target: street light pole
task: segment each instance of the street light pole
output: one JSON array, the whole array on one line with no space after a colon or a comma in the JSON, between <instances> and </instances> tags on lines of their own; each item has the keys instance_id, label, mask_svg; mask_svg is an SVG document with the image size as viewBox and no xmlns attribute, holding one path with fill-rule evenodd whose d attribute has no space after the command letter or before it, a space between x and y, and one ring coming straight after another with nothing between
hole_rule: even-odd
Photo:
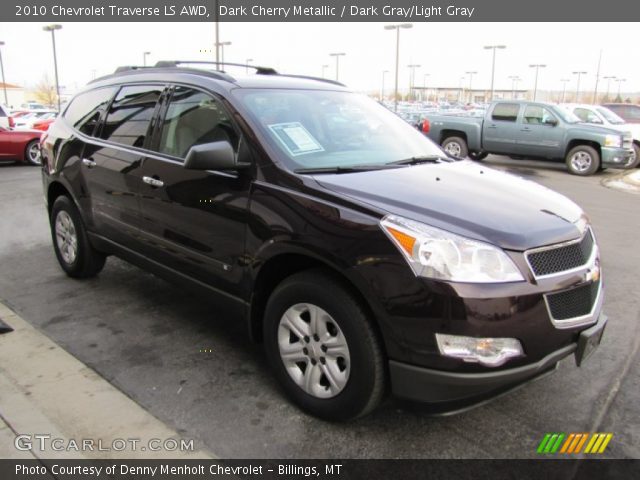
<instances>
[{"instance_id":1,"label":"street light pole","mask_svg":"<svg viewBox=\"0 0 640 480\"><path fill-rule=\"evenodd\" d=\"M521 79L519 76L511 76L507 77L511 80L512 80L512 99L515 99L516 97L515 91L517 86L517 83L522 80Z\"/></svg>"},{"instance_id":2,"label":"street light pole","mask_svg":"<svg viewBox=\"0 0 640 480\"><path fill-rule=\"evenodd\" d=\"M382 73L382 80L381 93L380 97L381 101L384 99L385 85L385 77L388 72L389 74L389 71L388 70L384 70Z\"/></svg>"},{"instance_id":3,"label":"street light pole","mask_svg":"<svg viewBox=\"0 0 640 480\"><path fill-rule=\"evenodd\" d=\"M59 85L58 69L57 64L57 57L55 39L55 31L62 29L62 25L56 24L52 24L44 27L43 28L44 31L51 32L53 51L54 63L55 77L57 100L58 108L58 112L60 111L61 105Z\"/></svg>"},{"instance_id":4,"label":"street light pole","mask_svg":"<svg viewBox=\"0 0 640 480\"><path fill-rule=\"evenodd\" d=\"M615 80L618 83L617 98L622 98L620 97L621 87L621 83L626 81L626 79L619 78Z\"/></svg>"},{"instance_id":5,"label":"street light pole","mask_svg":"<svg viewBox=\"0 0 640 480\"><path fill-rule=\"evenodd\" d=\"M539 70L540 68L544 68L547 66L544 64L532 64L531 63L530 68L535 68L536 70L535 77L534 92L533 101L536 101L537 95L538 76Z\"/></svg>"},{"instance_id":6,"label":"street light pole","mask_svg":"<svg viewBox=\"0 0 640 480\"><path fill-rule=\"evenodd\" d=\"M246 61L246 72L247 76L249 72L249 64L255 59L251 58L247 58Z\"/></svg>"},{"instance_id":7,"label":"street light pole","mask_svg":"<svg viewBox=\"0 0 640 480\"><path fill-rule=\"evenodd\" d=\"M587 74L587 72L585 71L573 71L575 72L571 72L575 75L577 75L577 81L576 94L576 98L575 102L578 103L579 103L579 99L580 81L581 75Z\"/></svg>"},{"instance_id":8,"label":"street light pole","mask_svg":"<svg viewBox=\"0 0 640 480\"><path fill-rule=\"evenodd\" d=\"M146 52L143 52L143 66L145 66L147 65L146 60L147 56L151 54L152 53L148 51L144 51Z\"/></svg>"},{"instance_id":9,"label":"street light pole","mask_svg":"<svg viewBox=\"0 0 640 480\"><path fill-rule=\"evenodd\" d=\"M398 89L399 67L399 51L400 33L400 29L403 28L407 29L412 28L413 24L409 23L404 24L387 25L383 28L386 30L396 30L396 50L395 73L394 101L394 111L398 112L397 111L398 97Z\"/></svg>"},{"instance_id":10,"label":"street light pole","mask_svg":"<svg viewBox=\"0 0 640 480\"><path fill-rule=\"evenodd\" d=\"M615 76L604 76L603 79L606 80L607 80L607 85L606 94L605 96L607 100L606 101L610 100L609 99L610 87L610 82L613 78L614 81L616 78Z\"/></svg>"},{"instance_id":11,"label":"street light pole","mask_svg":"<svg viewBox=\"0 0 640 480\"><path fill-rule=\"evenodd\" d=\"M325 64L323 64L322 67L322 78L325 78L325 69L329 67L329 65Z\"/></svg>"},{"instance_id":12,"label":"street light pole","mask_svg":"<svg viewBox=\"0 0 640 480\"><path fill-rule=\"evenodd\" d=\"M219 45L219 0L214 0L214 6L215 10L214 14L215 30L215 40L214 44L215 46L215 50L216 70L220 70Z\"/></svg>"},{"instance_id":13,"label":"street light pole","mask_svg":"<svg viewBox=\"0 0 640 480\"><path fill-rule=\"evenodd\" d=\"M564 103L565 101L566 88L566 84L571 80L569 79L561 79L561 81L563 84L563 86L562 99L560 103Z\"/></svg>"},{"instance_id":14,"label":"street light pole","mask_svg":"<svg viewBox=\"0 0 640 480\"><path fill-rule=\"evenodd\" d=\"M426 95L426 100L428 103L429 99L429 95L427 90L427 86L426 79L431 75L427 73L426 72L423 76L423 91Z\"/></svg>"},{"instance_id":15,"label":"street light pole","mask_svg":"<svg viewBox=\"0 0 640 480\"><path fill-rule=\"evenodd\" d=\"M487 50L491 49L493 51L492 54L492 64L491 83L491 87L490 100L493 101L494 93L494 85L495 67L496 49L504 49L507 47L504 45L491 45L489 46L484 46L484 49Z\"/></svg>"},{"instance_id":16,"label":"street light pole","mask_svg":"<svg viewBox=\"0 0 640 480\"><path fill-rule=\"evenodd\" d=\"M0 68L2 76L2 80L4 93L5 104L8 108L8 99L6 85L4 71L2 55L2 49L1 47L5 45L5 41L0 41Z\"/></svg>"},{"instance_id":17,"label":"street light pole","mask_svg":"<svg viewBox=\"0 0 640 480\"><path fill-rule=\"evenodd\" d=\"M415 69L421 67L421 65L417 64L411 64L407 66L410 70L409 92L409 100L414 99L415 101L415 94L413 94L413 90L415 86Z\"/></svg>"},{"instance_id":18,"label":"street light pole","mask_svg":"<svg viewBox=\"0 0 640 480\"><path fill-rule=\"evenodd\" d=\"M339 58L346 55L346 53L342 52L338 52L340 53L331 53L328 55L335 57L336 61L336 81L339 81Z\"/></svg>"},{"instance_id":19,"label":"street light pole","mask_svg":"<svg viewBox=\"0 0 640 480\"><path fill-rule=\"evenodd\" d=\"M224 57L224 48L225 46L229 46L233 43L230 41L227 41L223 42L217 42L216 45L216 52L219 46L220 48L220 60L216 60L218 70L220 67L221 63L224 69L224 65L225 62Z\"/></svg>"},{"instance_id":20,"label":"street light pole","mask_svg":"<svg viewBox=\"0 0 640 480\"><path fill-rule=\"evenodd\" d=\"M472 81L473 75L479 73L476 71L467 71L466 74L469 75L469 103L472 103L473 100L472 95Z\"/></svg>"}]
</instances>

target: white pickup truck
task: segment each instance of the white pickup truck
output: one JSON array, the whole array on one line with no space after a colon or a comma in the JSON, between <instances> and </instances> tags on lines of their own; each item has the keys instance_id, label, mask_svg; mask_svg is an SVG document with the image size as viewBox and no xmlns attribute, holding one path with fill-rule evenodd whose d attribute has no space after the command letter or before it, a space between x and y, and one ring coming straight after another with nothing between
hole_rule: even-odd
<instances>
[{"instance_id":1,"label":"white pickup truck","mask_svg":"<svg viewBox=\"0 0 640 480\"><path fill-rule=\"evenodd\" d=\"M603 106L586 104L566 104L559 105L563 108L573 113L584 122L591 124L598 125L617 130L621 132L631 132L633 140L633 148L635 155L635 159L630 166L632 168L640 165L640 124L627 123L619 116L611 110Z\"/></svg>"}]
</instances>

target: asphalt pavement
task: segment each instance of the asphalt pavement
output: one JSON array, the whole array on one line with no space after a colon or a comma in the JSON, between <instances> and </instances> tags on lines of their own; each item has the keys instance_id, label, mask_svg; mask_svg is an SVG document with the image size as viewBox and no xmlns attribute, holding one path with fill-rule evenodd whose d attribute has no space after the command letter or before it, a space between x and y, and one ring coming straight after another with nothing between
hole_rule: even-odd
<instances>
[{"instance_id":1,"label":"asphalt pavement","mask_svg":"<svg viewBox=\"0 0 640 480\"><path fill-rule=\"evenodd\" d=\"M606 187L602 182L621 172L611 170L583 179L567 174L563 164L521 161L491 156L485 164L512 172L563 193L585 208L592 221L601 250L606 289L605 310L610 320L600 349L579 369L571 358L562 362L555 373L474 410L452 416L433 417L426 408L389 399L371 416L346 424L331 424L305 415L289 403L270 374L260 345L251 344L240 321L219 311L214 304L111 256L103 272L95 279L80 281L65 277L53 255L39 169L20 165L0 165L0 300L36 328L184 438L194 439L197 447L223 458L535 458L538 444L546 432L612 432L614 436L603 457L640 458L640 297L637 293L640 276L640 195Z\"/></svg>"}]
</instances>

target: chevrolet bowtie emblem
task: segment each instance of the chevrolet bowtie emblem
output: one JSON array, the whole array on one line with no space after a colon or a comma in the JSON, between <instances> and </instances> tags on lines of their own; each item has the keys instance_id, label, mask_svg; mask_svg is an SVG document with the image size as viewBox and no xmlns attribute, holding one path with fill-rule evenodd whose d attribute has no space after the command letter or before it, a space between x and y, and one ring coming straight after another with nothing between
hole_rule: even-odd
<instances>
[{"instance_id":1,"label":"chevrolet bowtie emblem","mask_svg":"<svg viewBox=\"0 0 640 480\"><path fill-rule=\"evenodd\" d=\"M591 281L592 282L597 282L600 278L600 268L598 265L594 265L593 267L588 270L585 274L584 279L587 282Z\"/></svg>"}]
</instances>

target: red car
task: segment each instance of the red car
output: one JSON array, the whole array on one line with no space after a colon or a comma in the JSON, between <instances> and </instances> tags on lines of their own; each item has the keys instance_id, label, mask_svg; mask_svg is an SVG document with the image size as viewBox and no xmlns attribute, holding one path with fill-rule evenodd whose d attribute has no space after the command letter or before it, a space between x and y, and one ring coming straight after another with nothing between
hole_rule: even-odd
<instances>
[{"instance_id":1,"label":"red car","mask_svg":"<svg viewBox=\"0 0 640 480\"><path fill-rule=\"evenodd\" d=\"M55 118L51 118L47 119L35 122L32 125L32 129L34 130L47 131L49 127L55 120Z\"/></svg>"},{"instance_id":2,"label":"red car","mask_svg":"<svg viewBox=\"0 0 640 480\"><path fill-rule=\"evenodd\" d=\"M41 165L39 141L43 132L39 131L25 130L21 131L11 130L0 126L0 160L10 159L22 162L27 162L33 165Z\"/></svg>"}]
</instances>

